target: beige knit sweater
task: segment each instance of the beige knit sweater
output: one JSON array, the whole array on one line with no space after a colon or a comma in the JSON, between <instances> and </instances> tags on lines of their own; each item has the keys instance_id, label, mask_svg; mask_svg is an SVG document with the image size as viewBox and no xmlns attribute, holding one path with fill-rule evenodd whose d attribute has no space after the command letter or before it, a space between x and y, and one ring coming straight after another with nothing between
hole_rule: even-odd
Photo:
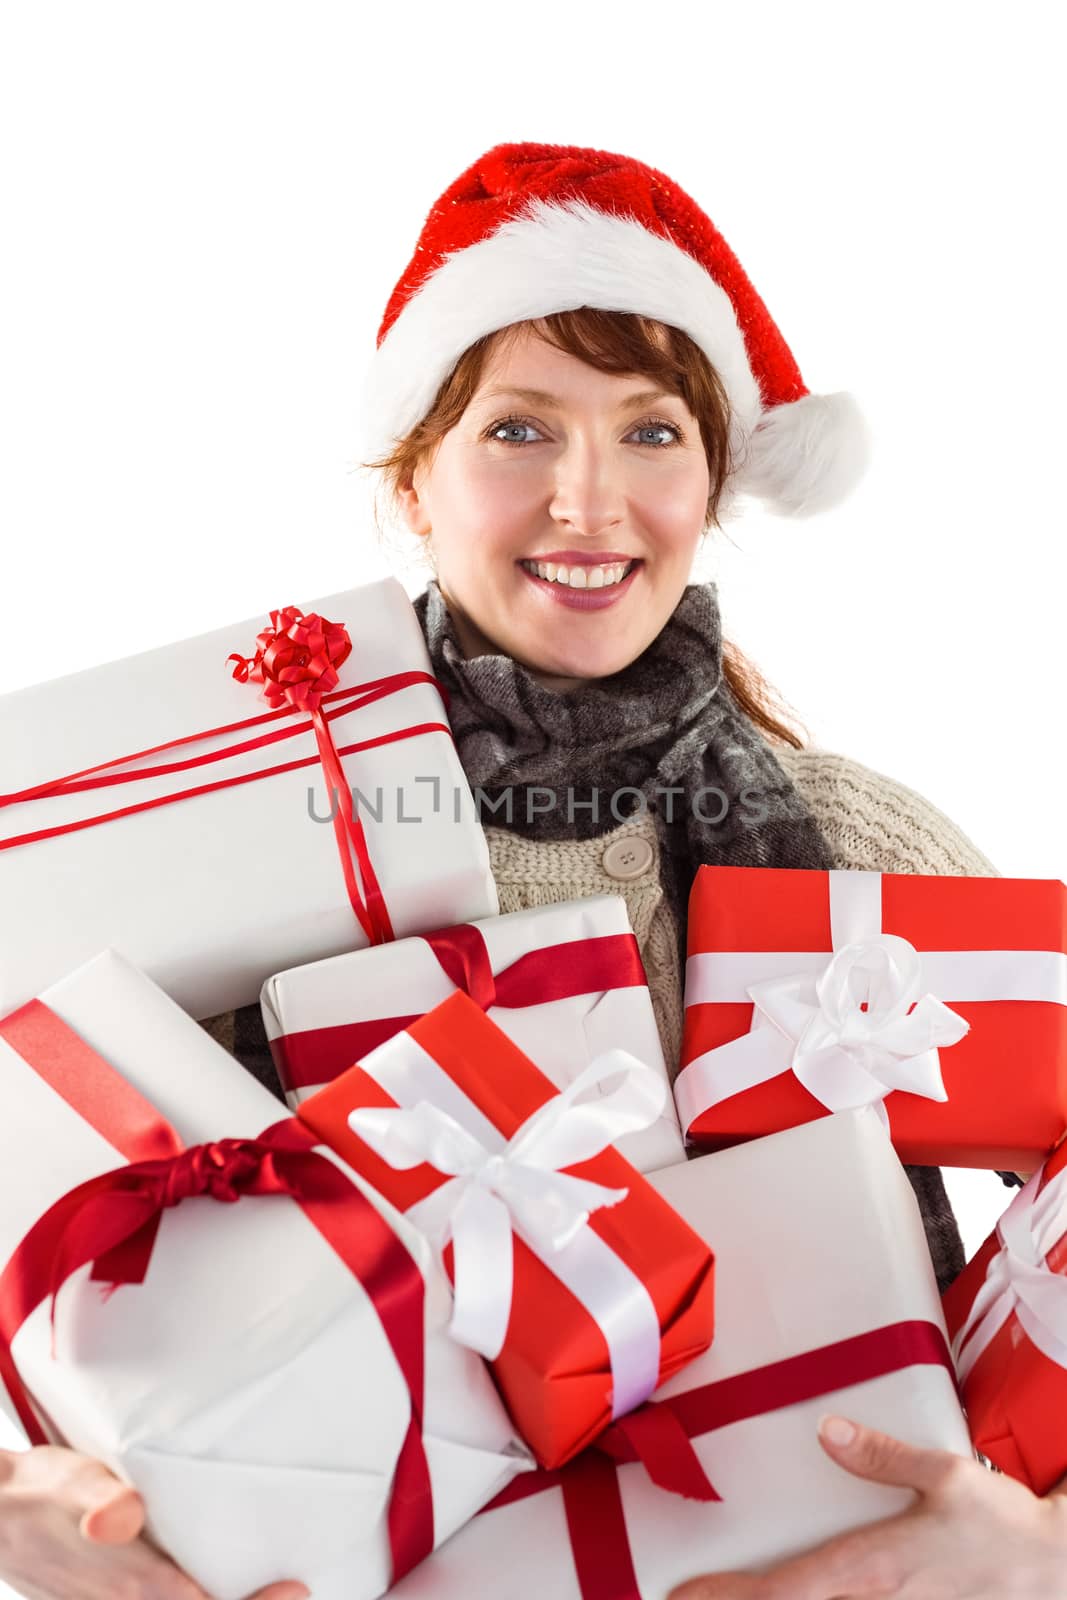
<instances>
[{"instance_id":1,"label":"beige knit sweater","mask_svg":"<svg viewBox=\"0 0 1067 1600\"><path fill-rule=\"evenodd\" d=\"M647 811L597 838L583 841L533 842L502 827L485 826L502 913L600 894L616 894L624 897L646 970L666 1061L676 1065L679 1059L683 1016L683 975L679 969L679 939L671 909L660 883L660 859L655 817ZM977 876L998 876L997 870L946 815L915 791L856 762L821 749L774 746L776 756L808 802L841 869ZM647 870L638 878L621 882L603 869L602 860L611 841L636 836L646 839L653 853Z\"/></svg>"}]
</instances>

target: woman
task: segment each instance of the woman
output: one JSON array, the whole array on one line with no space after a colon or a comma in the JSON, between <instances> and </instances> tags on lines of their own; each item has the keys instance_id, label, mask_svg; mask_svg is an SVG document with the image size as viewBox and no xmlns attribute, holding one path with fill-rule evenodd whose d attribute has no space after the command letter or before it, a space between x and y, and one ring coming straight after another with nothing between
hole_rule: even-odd
<instances>
[{"instance_id":1,"label":"woman","mask_svg":"<svg viewBox=\"0 0 1067 1600\"><path fill-rule=\"evenodd\" d=\"M464 768L479 800L503 911L599 893L624 894L644 960L668 1062L679 1058L687 892L699 863L990 875L995 869L948 819L917 794L847 759L809 748L781 721L761 679L721 635L716 585L688 582L700 542L743 491L781 514L803 515L840 502L863 473L864 425L848 396L809 396L788 348L732 253L701 210L664 175L622 156L566 147L503 144L486 153L436 203L386 310L367 392L368 451L410 533L422 542L435 575L416 605L435 671L450 691L450 717ZM971 1461L909 1447L838 1418L825 1421L821 1443L845 1471L918 1491L912 1509L760 1575L694 1576L675 1599L838 1600L854 1595L995 1597L1067 1595L1067 1494L1042 1499ZM109 1595L131 1561L143 1582L123 1592L194 1600L197 1590L141 1541L139 1497L74 1452L47 1449L0 1462L0 1575L34 1597ZM963 1265L959 1238L937 1169L910 1169L942 1286ZM255 1006L205 1025L279 1093ZM291 1600L283 1584L259 1600Z\"/></svg>"}]
</instances>

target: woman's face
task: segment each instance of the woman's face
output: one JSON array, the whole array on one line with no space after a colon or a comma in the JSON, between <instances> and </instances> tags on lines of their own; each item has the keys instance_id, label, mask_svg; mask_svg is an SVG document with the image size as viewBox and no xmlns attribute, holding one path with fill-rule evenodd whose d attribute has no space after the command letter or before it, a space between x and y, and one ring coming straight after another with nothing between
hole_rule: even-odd
<instances>
[{"instance_id":1,"label":"woman's face","mask_svg":"<svg viewBox=\"0 0 1067 1600\"><path fill-rule=\"evenodd\" d=\"M699 542L710 488L709 468L696 420L678 395L647 393L656 387L647 377L606 374L555 348L524 326L511 344L497 345L466 412L441 441L434 457L401 492L401 510L411 533L429 537L438 581L466 657L503 652L529 668L545 687L562 691L621 670L639 656L662 630L681 598ZM537 577L529 563L550 561L557 570ZM572 588L569 579L580 568L588 586ZM620 583L619 567L633 562Z\"/></svg>"}]
</instances>

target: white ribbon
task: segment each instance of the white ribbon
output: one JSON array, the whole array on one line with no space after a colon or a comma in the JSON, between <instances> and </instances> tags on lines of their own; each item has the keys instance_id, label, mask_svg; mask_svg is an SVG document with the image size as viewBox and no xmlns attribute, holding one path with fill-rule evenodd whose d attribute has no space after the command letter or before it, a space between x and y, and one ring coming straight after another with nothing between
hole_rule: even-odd
<instances>
[{"instance_id":1,"label":"white ribbon","mask_svg":"<svg viewBox=\"0 0 1067 1600\"><path fill-rule=\"evenodd\" d=\"M1067 1168L1063 1169L1038 1192L1044 1168L1032 1176L1005 1212L996 1231L1002 1246L989 1262L985 1278L966 1319L953 1340L952 1352L962 1384L1013 1313L1031 1343L1052 1361L1067 1371L1067 1278L1049 1269L1045 1258L1067 1233Z\"/></svg>"},{"instance_id":2,"label":"white ribbon","mask_svg":"<svg viewBox=\"0 0 1067 1600\"><path fill-rule=\"evenodd\" d=\"M969 1030L969 1023L938 996L938 989L956 1001L1016 999L1051 1001L1067 1005L1067 957L1061 952L1031 951L919 952L906 938L882 932L882 873L838 870L828 872L832 952L710 952L689 957L686 975L686 1004L752 1001L754 1010L749 1032L692 1060L675 1080L675 1098L686 1132L701 1113L736 1094L789 1070L830 1112L872 1103L888 1125L884 1097L898 1089L943 1102L946 1098L938 1049L956 1044Z\"/></svg>"},{"instance_id":3,"label":"white ribbon","mask_svg":"<svg viewBox=\"0 0 1067 1600\"><path fill-rule=\"evenodd\" d=\"M600 1238L585 1226L592 1211L621 1202L629 1190L609 1188L557 1170L596 1156L622 1135L649 1126L661 1113L668 1093L663 1078L629 1053L615 1048L596 1057L567 1088L539 1107L507 1141L434 1060L407 1035L397 1035L363 1064L400 1104L397 1108L363 1108L350 1113L349 1124L390 1166L403 1170L426 1162L451 1179L407 1212L440 1250L451 1239L454 1251L453 1336L493 1360L501 1351L510 1317L513 1287L513 1232L522 1239L595 1316L608 1344L613 1376L613 1415L620 1416L645 1400L658 1383L661 1335L659 1317L644 1284ZM616 1077L619 1085L605 1094L602 1086Z\"/></svg>"}]
</instances>

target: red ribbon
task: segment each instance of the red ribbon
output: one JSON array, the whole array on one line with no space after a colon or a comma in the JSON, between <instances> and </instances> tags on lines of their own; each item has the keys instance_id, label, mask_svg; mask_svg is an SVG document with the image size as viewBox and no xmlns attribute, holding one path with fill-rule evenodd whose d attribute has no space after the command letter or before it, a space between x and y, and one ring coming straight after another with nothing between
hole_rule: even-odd
<instances>
[{"instance_id":1,"label":"red ribbon","mask_svg":"<svg viewBox=\"0 0 1067 1600\"><path fill-rule=\"evenodd\" d=\"M367 1291L407 1385L412 1414L396 1465L387 1516L395 1583L434 1547L432 1494L422 1435L424 1382L424 1282L417 1264L377 1209L334 1162L317 1150L315 1136L294 1118L283 1118L253 1139L227 1139L184 1148L176 1130L49 1008L36 999L0 1022L0 1034L44 1080L107 1139L119 1131L119 1149L155 1148L169 1152L136 1160L75 1187L48 1209L27 1233L0 1275L0 1375L32 1444L48 1443L11 1356L11 1344L26 1319L50 1296L53 1330L58 1291L71 1275L92 1261L91 1278L117 1285L143 1282L163 1210L203 1194L231 1204L245 1195L283 1195L295 1201ZM106 1089L98 1114L94 1090Z\"/></svg>"},{"instance_id":2,"label":"red ribbon","mask_svg":"<svg viewBox=\"0 0 1067 1600\"><path fill-rule=\"evenodd\" d=\"M676 1448L679 1438L690 1440L731 1424L806 1401L916 1365L939 1365L955 1378L951 1356L942 1330L932 1323L909 1319L656 1401L609 1426L588 1449L561 1469L522 1474L482 1509L482 1514L556 1487L561 1488L581 1600L641 1600L617 1477L617 1464L641 1461L656 1484L698 1500L719 1499L713 1490L708 1494ZM669 1413L669 1424L660 1416L651 1425L640 1422L649 1413ZM704 1471L690 1444L688 1450L705 1485Z\"/></svg>"},{"instance_id":3,"label":"red ribbon","mask_svg":"<svg viewBox=\"0 0 1067 1600\"><path fill-rule=\"evenodd\" d=\"M637 941L632 933L600 936L543 947L525 953L495 976L482 932L471 924L458 924L423 935L450 980L487 1012L493 1006L520 1008L585 994L648 984ZM323 1085L424 1015L420 1012L411 1015L369 1019L284 1034L271 1041L270 1048L280 1080L287 1091Z\"/></svg>"},{"instance_id":4,"label":"red ribbon","mask_svg":"<svg viewBox=\"0 0 1067 1600\"><path fill-rule=\"evenodd\" d=\"M371 863L362 822L353 814L352 795L321 707L322 696L338 687L338 670L352 651L351 639L343 624L333 623L314 613L306 615L291 606L270 613L271 625L257 636L257 649L252 659L233 654L228 659L237 663L232 674L237 681L263 684L262 697L272 709L286 705L310 715L328 792L333 794L332 818L349 901L371 945L387 942L395 937L377 876ZM353 855L358 864L363 890L362 897L353 868Z\"/></svg>"},{"instance_id":5,"label":"red ribbon","mask_svg":"<svg viewBox=\"0 0 1067 1600\"><path fill-rule=\"evenodd\" d=\"M312 614L305 617L293 606L271 613L272 626L258 634L256 655L248 659L233 654L235 679L265 683L264 699L273 707L268 713L173 740L0 797L0 807L104 788L208 765L306 733L306 721L189 758L128 771L116 770L155 754L300 714L309 716L319 754L205 784L57 826L0 839L0 852L219 790L320 763L335 796L333 821L346 887L353 910L370 943L383 943L394 938L385 902L367 850L362 824L353 814L351 789L345 782L340 757L433 731L452 735L448 723L422 723L337 749L328 727L332 721L419 682L433 683L448 710L449 692L435 677L421 670L397 673L336 691L337 670L353 647L345 628ZM366 896L362 897L353 872L352 853L359 866ZM324 703L339 702L330 712L322 709Z\"/></svg>"}]
</instances>

